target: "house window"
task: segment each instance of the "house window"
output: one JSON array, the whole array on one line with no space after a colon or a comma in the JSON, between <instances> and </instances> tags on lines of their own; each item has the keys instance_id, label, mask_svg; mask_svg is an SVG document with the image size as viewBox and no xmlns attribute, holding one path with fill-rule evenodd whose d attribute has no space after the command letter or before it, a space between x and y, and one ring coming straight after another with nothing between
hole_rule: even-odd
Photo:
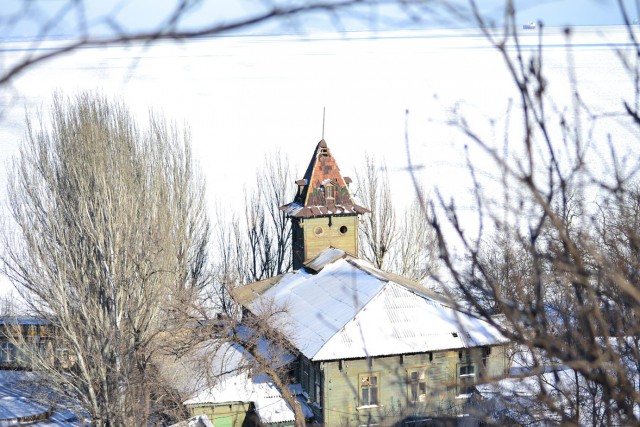
<instances>
[{"instance_id":1,"label":"house window","mask_svg":"<svg viewBox=\"0 0 640 427\"><path fill-rule=\"evenodd\" d=\"M419 370L409 370L409 394L410 398L413 403L426 401L426 391L427 393L425 369L421 369Z\"/></svg>"},{"instance_id":2,"label":"house window","mask_svg":"<svg viewBox=\"0 0 640 427\"><path fill-rule=\"evenodd\" d=\"M378 375L370 375L366 375L360 376L360 391L361 405L363 406L378 405L379 387Z\"/></svg>"},{"instance_id":3,"label":"house window","mask_svg":"<svg viewBox=\"0 0 640 427\"><path fill-rule=\"evenodd\" d=\"M482 351L482 355L483 355L482 359L483 367L485 367L486 368L488 364L488 360L491 353L491 347L484 347Z\"/></svg>"},{"instance_id":4,"label":"house window","mask_svg":"<svg viewBox=\"0 0 640 427\"><path fill-rule=\"evenodd\" d=\"M63 366L67 366L67 364L69 360L69 352L67 348L65 347L57 347L56 350L57 363L61 364Z\"/></svg>"},{"instance_id":5,"label":"house window","mask_svg":"<svg viewBox=\"0 0 640 427\"><path fill-rule=\"evenodd\" d=\"M472 394L474 390L475 376L475 365L459 365L459 395L468 395Z\"/></svg>"},{"instance_id":6,"label":"house window","mask_svg":"<svg viewBox=\"0 0 640 427\"><path fill-rule=\"evenodd\" d=\"M15 354L15 349L14 345L10 342L6 341L2 341L0 344L0 362L9 363L14 361L15 357L14 352Z\"/></svg>"}]
</instances>

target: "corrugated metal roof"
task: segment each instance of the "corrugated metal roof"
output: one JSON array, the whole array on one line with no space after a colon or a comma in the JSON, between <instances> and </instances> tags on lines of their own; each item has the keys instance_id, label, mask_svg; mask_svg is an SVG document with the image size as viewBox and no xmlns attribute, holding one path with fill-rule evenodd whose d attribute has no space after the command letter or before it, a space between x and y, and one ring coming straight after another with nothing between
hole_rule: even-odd
<instances>
[{"instance_id":1,"label":"corrugated metal roof","mask_svg":"<svg viewBox=\"0 0 640 427\"><path fill-rule=\"evenodd\" d=\"M396 283L389 282L359 313L330 339L314 357L314 360L330 360L342 358L359 358L384 355L413 353L480 346L497 344L503 340L500 334L486 322L455 310L427 297L415 293Z\"/></svg>"},{"instance_id":2,"label":"corrugated metal roof","mask_svg":"<svg viewBox=\"0 0 640 427\"><path fill-rule=\"evenodd\" d=\"M10 325L14 324L21 325L47 325L52 324L50 320L41 317L21 316L0 316L0 325Z\"/></svg>"},{"instance_id":3,"label":"corrugated metal roof","mask_svg":"<svg viewBox=\"0 0 640 427\"><path fill-rule=\"evenodd\" d=\"M277 324L288 326L285 334L306 357L313 360L328 360L420 352L499 344L506 340L488 323L470 315L453 309L444 297L437 297L425 289L420 290L415 282L379 270L363 260L352 257L337 249L330 248L324 251L311 262L314 274L300 270L285 275L248 307L253 311L259 311L262 303L274 304L284 309Z\"/></svg>"}]
</instances>

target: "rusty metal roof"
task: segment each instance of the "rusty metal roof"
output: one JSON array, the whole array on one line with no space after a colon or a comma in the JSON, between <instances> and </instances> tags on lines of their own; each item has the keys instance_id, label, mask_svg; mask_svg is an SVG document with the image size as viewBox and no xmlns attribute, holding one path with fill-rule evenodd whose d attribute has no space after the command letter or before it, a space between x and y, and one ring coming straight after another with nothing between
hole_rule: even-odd
<instances>
[{"instance_id":1,"label":"rusty metal roof","mask_svg":"<svg viewBox=\"0 0 640 427\"><path fill-rule=\"evenodd\" d=\"M369 210L355 204L349 205L337 205L333 204L324 206L313 206L305 207L294 202L279 208L286 213L285 214L290 217L305 218L317 216L336 215L344 215L361 214L369 212Z\"/></svg>"},{"instance_id":2,"label":"rusty metal roof","mask_svg":"<svg viewBox=\"0 0 640 427\"><path fill-rule=\"evenodd\" d=\"M338 166L325 141L321 140L317 145L311 160L303 178L295 181L299 188L293 202L279 207L290 217L304 218L317 216L336 215L349 215L366 213L370 210L356 204L350 194L348 185L351 181L349 177L344 178L341 174ZM329 191L326 187L333 187Z\"/></svg>"}]
</instances>

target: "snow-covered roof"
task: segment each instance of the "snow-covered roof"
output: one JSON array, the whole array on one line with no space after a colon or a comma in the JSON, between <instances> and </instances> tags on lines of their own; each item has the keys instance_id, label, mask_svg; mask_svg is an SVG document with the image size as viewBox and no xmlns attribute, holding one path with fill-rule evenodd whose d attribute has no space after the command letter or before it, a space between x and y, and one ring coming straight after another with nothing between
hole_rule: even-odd
<instances>
[{"instance_id":1,"label":"snow-covered roof","mask_svg":"<svg viewBox=\"0 0 640 427\"><path fill-rule=\"evenodd\" d=\"M241 373L227 377L218 382L215 386L184 402L185 405L200 405L209 403L220 404L226 404L238 402L253 402L260 419L265 423L274 423L294 421L295 416L293 411L269 376L262 374L253 377L245 371ZM310 418L314 415L304 400L299 399L305 417Z\"/></svg>"},{"instance_id":2,"label":"snow-covered roof","mask_svg":"<svg viewBox=\"0 0 640 427\"><path fill-rule=\"evenodd\" d=\"M252 289L250 285L240 291L245 305L253 312L260 312L264 304L285 308L277 324L287 325L286 336L309 359L318 361L423 352L499 344L507 341L494 327L487 322L452 308L445 298L434 294L407 279L381 271L364 261L346 254L340 250L331 248L322 252L303 268L284 275L267 288Z\"/></svg>"},{"instance_id":3,"label":"snow-covered roof","mask_svg":"<svg viewBox=\"0 0 640 427\"><path fill-rule=\"evenodd\" d=\"M218 381L226 379L245 371L259 369L252 355L240 344L228 342L218 337L210 340L202 342L195 346L189 354L177 360L170 359L165 361L167 368L163 373L166 380L173 384L176 389L186 398L196 397L210 388L213 380ZM295 360L295 356L270 344L262 338L254 342L257 351L262 358L270 361L272 367L281 367ZM243 328L239 328L239 337L252 334L252 332Z\"/></svg>"},{"instance_id":4,"label":"snow-covered roof","mask_svg":"<svg viewBox=\"0 0 640 427\"><path fill-rule=\"evenodd\" d=\"M0 427L8 426L27 425L34 427L53 427L86 425L74 413L64 406L75 406L61 399L59 395L51 394L51 390L42 390L39 386L42 381L38 373L26 371L0 370ZM40 400L46 396L50 399L48 404ZM49 403L58 400L58 405L53 406Z\"/></svg>"}]
</instances>

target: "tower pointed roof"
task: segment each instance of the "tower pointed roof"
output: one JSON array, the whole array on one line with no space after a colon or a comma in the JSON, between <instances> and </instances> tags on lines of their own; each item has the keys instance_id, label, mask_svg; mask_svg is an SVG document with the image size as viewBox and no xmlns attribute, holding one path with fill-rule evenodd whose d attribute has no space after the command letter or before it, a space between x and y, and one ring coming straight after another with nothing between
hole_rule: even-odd
<instances>
[{"instance_id":1,"label":"tower pointed roof","mask_svg":"<svg viewBox=\"0 0 640 427\"><path fill-rule=\"evenodd\" d=\"M324 139L317 144L313 155L303 178L296 181L298 188L294 201L280 207L288 216L302 218L330 215L338 215L361 214L369 212L369 210L355 203L349 191L350 178L342 176L335 159L332 155Z\"/></svg>"}]
</instances>

